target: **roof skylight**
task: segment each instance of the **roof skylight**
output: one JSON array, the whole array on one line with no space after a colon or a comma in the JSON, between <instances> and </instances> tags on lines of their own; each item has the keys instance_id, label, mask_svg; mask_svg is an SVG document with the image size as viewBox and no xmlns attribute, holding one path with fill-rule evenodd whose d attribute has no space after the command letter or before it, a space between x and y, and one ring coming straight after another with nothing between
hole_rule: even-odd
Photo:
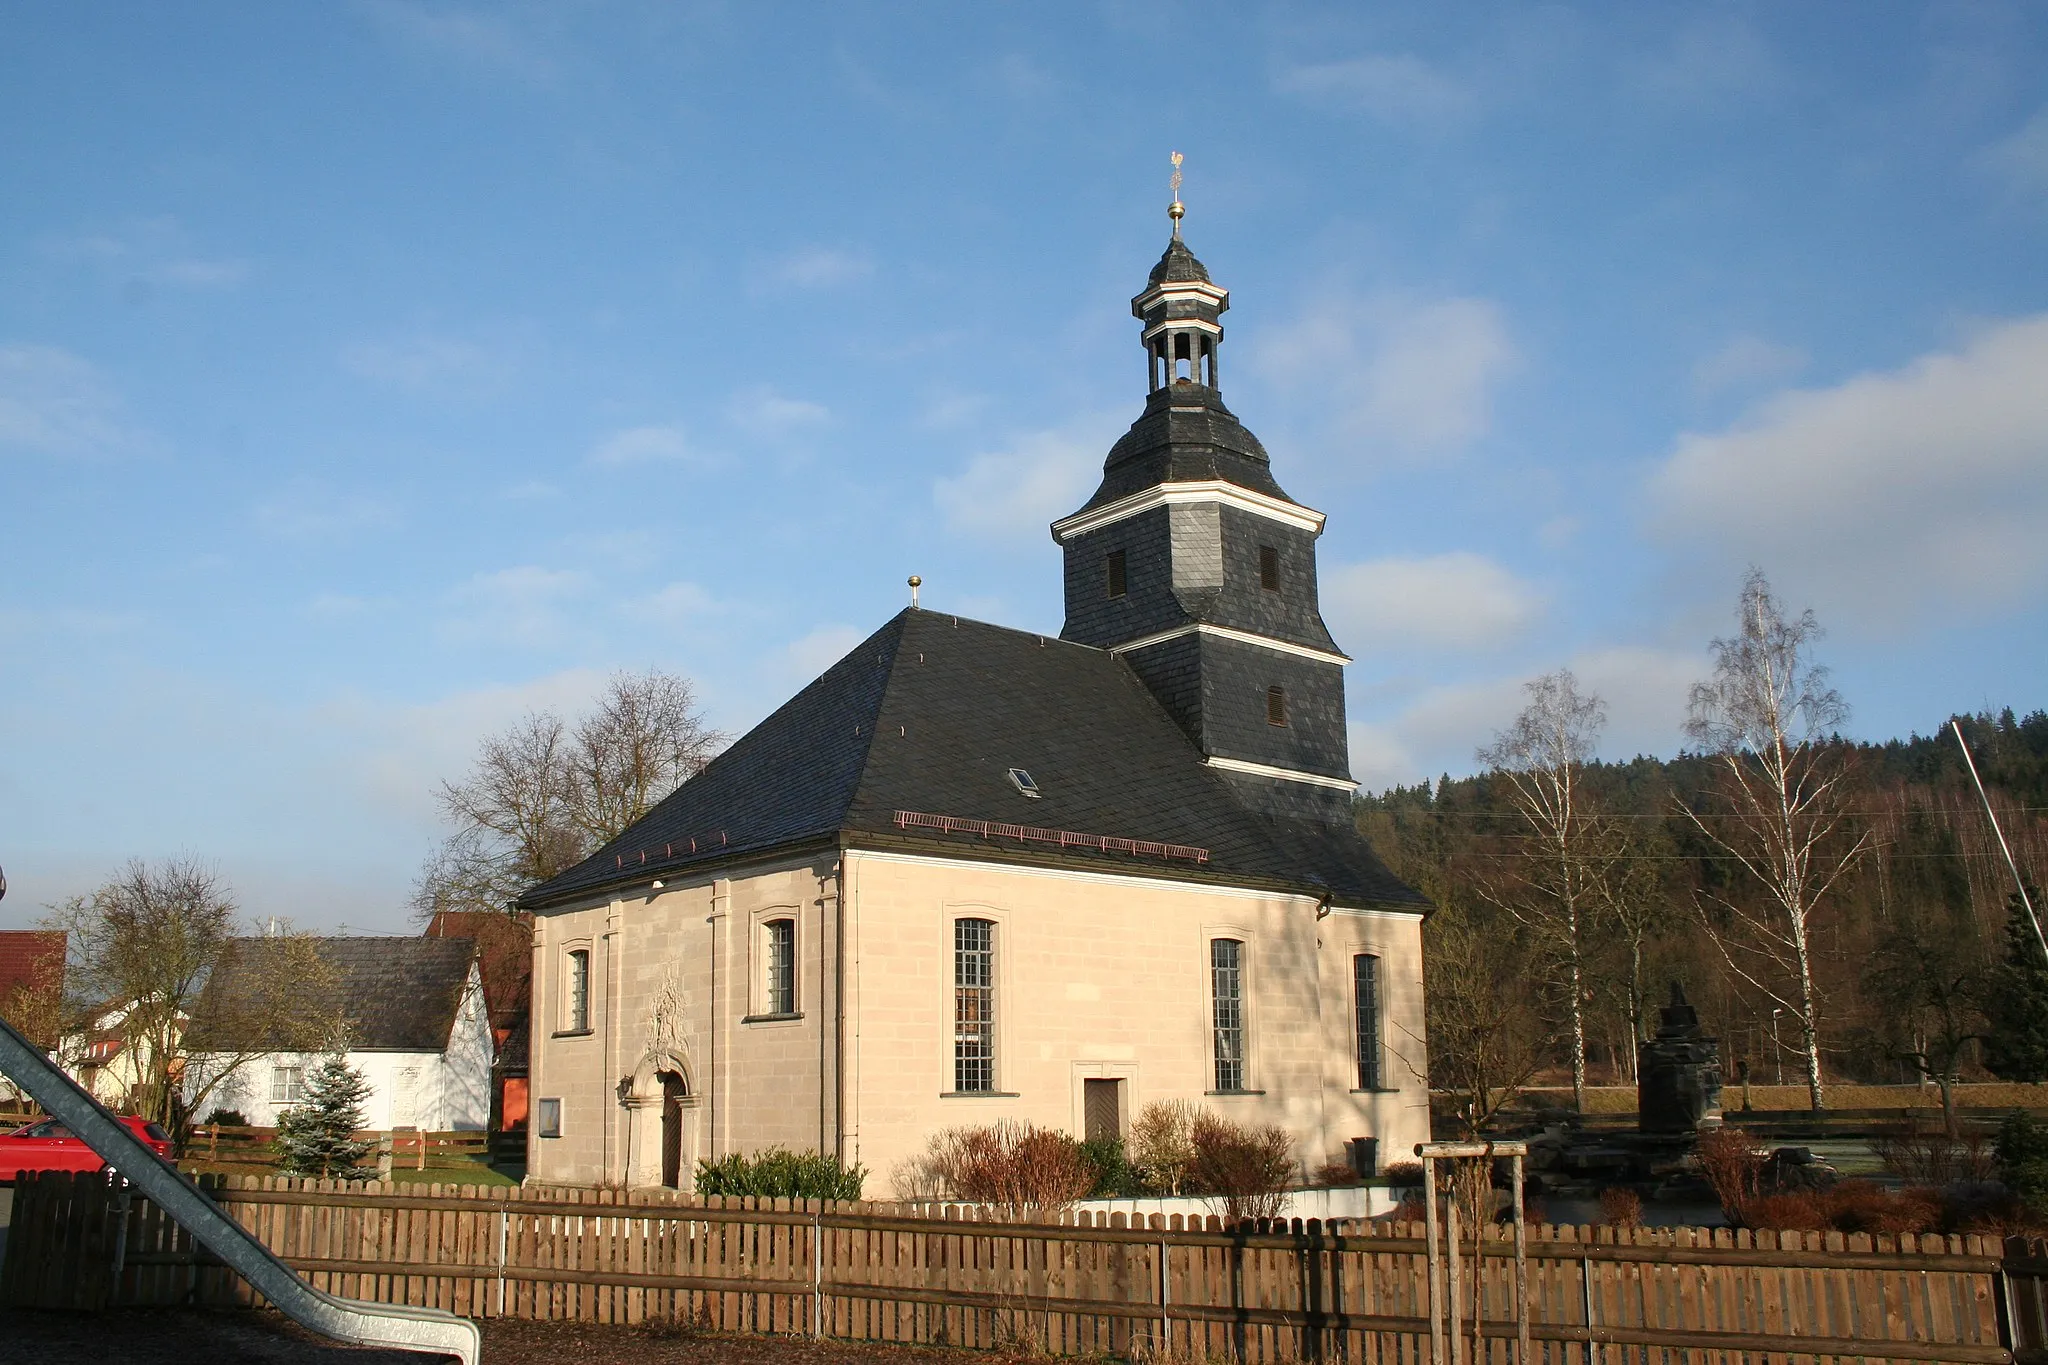
<instances>
[{"instance_id":1,"label":"roof skylight","mask_svg":"<svg viewBox=\"0 0 2048 1365\"><path fill-rule=\"evenodd\" d=\"M1012 767L1008 769L1009 779L1021 794L1031 799L1038 799L1042 796L1038 786L1029 771L1020 768Z\"/></svg>"}]
</instances>

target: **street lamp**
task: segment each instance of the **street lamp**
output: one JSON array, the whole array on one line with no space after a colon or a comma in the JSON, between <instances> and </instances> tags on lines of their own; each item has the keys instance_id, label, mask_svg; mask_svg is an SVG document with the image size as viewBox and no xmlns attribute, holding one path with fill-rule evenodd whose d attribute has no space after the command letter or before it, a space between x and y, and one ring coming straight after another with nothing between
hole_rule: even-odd
<instances>
[{"instance_id":1,"label":"street lamp","mask_svg":"<svg viewBox=\"0 0 2048 1365\"><path fill-rule=\"evenodd\" d=\"M1784 1086L1782 1045L1779 1036L1779 1017L1783 1012L1782 1008L1774 1008L1772 1012L1772 1023L1774 1054L1776 1059L1776 1085Z\"/></svg>"}]
</instances>

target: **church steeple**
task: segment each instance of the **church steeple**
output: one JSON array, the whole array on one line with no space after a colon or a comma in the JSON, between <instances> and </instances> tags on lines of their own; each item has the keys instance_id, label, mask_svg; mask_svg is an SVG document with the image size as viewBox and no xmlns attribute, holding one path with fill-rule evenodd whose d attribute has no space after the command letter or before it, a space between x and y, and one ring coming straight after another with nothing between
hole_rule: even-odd
<instances>
[{"instance_id":1,"label":"church steeple","mask_svg":"<svg viewBox=\"0 0 2048 1365\"><path fill-rule=\"evenodd\" d=\"M1293 501L1274 480L1266 451L1221 401L1217 362L1229 292L1215 283L1181 237L1181 205L1175 195L1173 236L1132 305L1149 361L1146 409L1107 455L1101 484L1084 508L1052 525L1066 561L1066 638L1120 653L1248 804L1276 815L1342 823L1350 819L1350 791L1341 654L1320 616L1315 551L1324 516Z\"/></svg>"}]
</instances>

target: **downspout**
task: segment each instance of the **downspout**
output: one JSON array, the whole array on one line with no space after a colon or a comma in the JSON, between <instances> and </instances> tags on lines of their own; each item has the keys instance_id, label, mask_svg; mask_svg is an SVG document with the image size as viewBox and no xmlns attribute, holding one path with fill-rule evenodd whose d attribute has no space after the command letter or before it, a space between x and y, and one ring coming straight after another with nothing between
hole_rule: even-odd
<instances>
[{"instance_id":1,"label":"downspout","mask_svg":"<svg viewBox=\"0 0 2048 1365\"><path fill-rule=\"evenodd\" d=\"M549 1002L545 1000L546 937L547 915L537 912L533 916L532 951L532 969L528 1010L528 1070L527 1171L538 1178L546 1178L537 1159L541 1150L539 1138L538 1097L543 1093L542 1060L547 1048L547 1041L553 1030L549 1021L557 1017L549 1012Z\"/></svg>"},{"instance_id":2,"label":"downspout","mask_svg":"<svg viewBox=\"0 0 2048 1365\"><path fill-rule=\"evenodd\" d=\"M606 919L606 996L604 1004L605 1032L605 1090L612 1091L619 1073L620 1015L620 995L622 988L622 948L624 905L623 900L615 899L610 903ZM624 1183L625 1172L622 1164L620 1122L623 1111L614 1091L614 1101L604 1107L604 1169L607 1178Z\"/></svg>"},{"instance_id":3,"label":"downspout","mask_svg":"<svg viewBox=\"0 0 2048 1365\"><path fill-rule=\"evenodd\" d=\"M839 1063L839 1148L842 1164L851 1165L860 1161L860 1099L861 1093L860 1014L860 933L857 872L859 857L852 849L846 849L841 857L839 921L842 929L839 950L840 1001L836 1021Z\"/></svg>"},{"instance_id":4,"label":"downspout","mask_svg":"<svg viewBox=\"0 0 2048 1365\"><path fill-rule=\"evenodd\" d=\"M733 951L730 919L731 879L722 877L714 880L710 921L712 930L713 991L711 1114L711 1159L718 1160L730 1150L730 1051L733 1028L730 997L734 992L732 964L721 960Z\"/></svg>"}]
</instances>

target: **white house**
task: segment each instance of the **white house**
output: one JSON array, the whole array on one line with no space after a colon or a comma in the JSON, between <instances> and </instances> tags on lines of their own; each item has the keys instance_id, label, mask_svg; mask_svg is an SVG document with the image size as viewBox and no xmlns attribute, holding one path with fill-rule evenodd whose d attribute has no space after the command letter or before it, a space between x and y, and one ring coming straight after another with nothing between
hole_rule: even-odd
<instances>
[{"instance_id":1,"label":"white house","mask_svg":"<svg viewBox=\"0 0 2048 1365\"><path fill-rule=\"evenodd\" d=\"M368 1129L415 1128L430 1131L483 1130L489 1122L493 1045L473 942L465 938L343 937L315 940L316 951L333 971L334 1008L349 1030L348 1062L366 1076L371 1088L363 1119ZM301 1101L306 1079L324 1058L320 1053L255 1052L262 1040L228 1036L209 1014L208 1003L218 993L244 988L238 974L261 956L229 953L210 981L196 1011L187 1049L195 1074L211 1074L237 1057L244 1058L203 1103L208 1114L217 1108L238 1111L256 1126L274 1126L279 1113Z\"/></svg>"}]
</instances>

